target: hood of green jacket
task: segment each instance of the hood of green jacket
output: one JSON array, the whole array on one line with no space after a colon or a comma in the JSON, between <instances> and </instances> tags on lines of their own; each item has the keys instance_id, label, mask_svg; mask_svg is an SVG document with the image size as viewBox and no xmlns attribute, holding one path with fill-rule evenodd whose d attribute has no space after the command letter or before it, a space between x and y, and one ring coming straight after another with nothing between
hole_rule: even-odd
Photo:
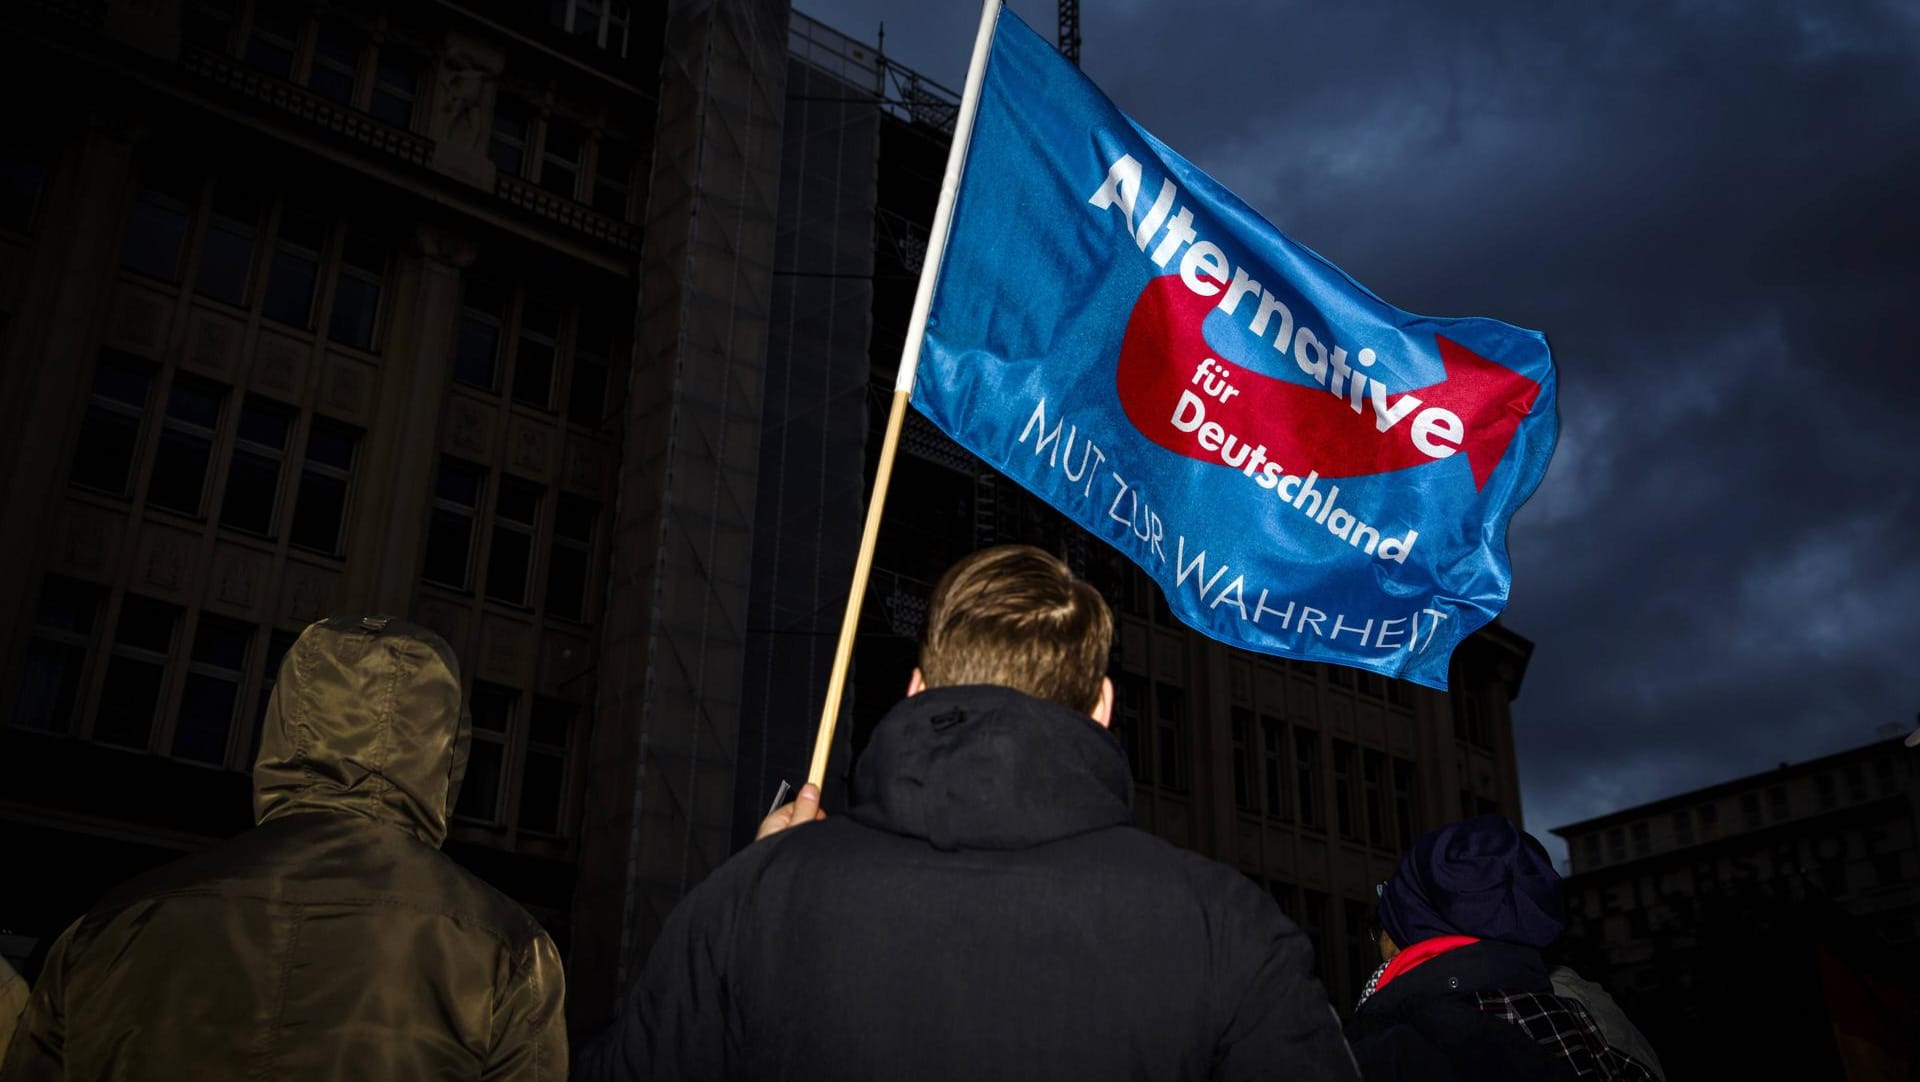
<instances>
[{"instance_id":1,"label":"hood of green jacket","mask_svg":"<svg viewBox=\"0 0 1920 1082\"><path fill-rule=\"evenodd\" d=\"M288 652L269 700L253 775L255 815L260 823L288 815L313 812L356 815L398 826L436 848L443 842L466 762L470 726L463 714L459 665L448 643L432 631L400 620L378 616L332 618L309 626Z\"/></svg>"}]
</instances>

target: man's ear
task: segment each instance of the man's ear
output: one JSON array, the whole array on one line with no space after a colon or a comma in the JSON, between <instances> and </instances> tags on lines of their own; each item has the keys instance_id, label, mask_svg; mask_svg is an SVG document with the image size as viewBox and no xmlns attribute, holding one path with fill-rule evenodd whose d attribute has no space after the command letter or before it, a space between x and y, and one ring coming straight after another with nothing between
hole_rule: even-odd
<instances>
[{"instance_id":1,"label":"man's ear","mask_svg":"<svg viewBox=\"0 0 1920 1082\"><path fill-rule=\"evenodd\" d=\"M1091 716L1094 721L1103 728L1110 728L1111 724L1114 698L1114 688L1111 679L1103 676L1099 699Z\"/></svg>"},{"instance_id":2,"label":"man's ear","mask_svg":"<svg viewBox=\"0 0 1920 1082\"><path fill-rule=\"evenodd\" d=\"M906 697L912 697L918 695L926 689L922 671L916 666L912 671L906 690Z\"/></svg>"}]
</instances>

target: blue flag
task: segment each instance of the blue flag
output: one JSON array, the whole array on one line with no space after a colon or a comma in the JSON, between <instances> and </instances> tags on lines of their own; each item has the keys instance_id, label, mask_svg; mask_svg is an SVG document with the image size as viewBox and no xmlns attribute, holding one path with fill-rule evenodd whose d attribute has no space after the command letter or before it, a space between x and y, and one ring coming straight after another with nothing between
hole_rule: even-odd
<instances>
[{"instance_id":1,"label":"blue flag","mask_svg":"<svg viewBox=\"0 0 1920 1082\"><path fill-rule=\"evenodd\" d=\"M1507 522L1542 479L1557 436L1554 370L1544 335L1492 320L1423 318L1392 307L1315 253L1291 241L1234 195L1126 117L1041 38L1005 11L997 21L911 401L925 416L965 447L1133 559L1159 583L1174 614L1193 627L1236 648L1355 667L1445 690L1452 648L1502 611L1510 589Z\"/></svg>"}]
</instances>

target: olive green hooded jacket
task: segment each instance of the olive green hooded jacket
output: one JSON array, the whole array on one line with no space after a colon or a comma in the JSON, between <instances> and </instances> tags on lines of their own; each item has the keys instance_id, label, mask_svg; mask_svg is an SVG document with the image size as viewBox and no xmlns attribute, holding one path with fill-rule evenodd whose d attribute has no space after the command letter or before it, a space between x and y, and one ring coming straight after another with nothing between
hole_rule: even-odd
<instances>
[{"instance_id":1,"label":"olive green hooded jacket","mask_svg":"<svg viewBox=\"0 0 1920 1082\"><path fill-rule=\"evenodd\" d=\"M27 985L4 959L0 959L0 1059L3 1059L18 1017L25 1006L28 995Z\"/></svg>"},{"instance_id":2,"label":"olive green hooded jacket","mask_svg":"<svg viewBox=\"0 0 1920 1082\"><path fill-rule=\"evenodd\" d=\"M64 933L51 950L0 1072L3 1082L180 1078L317 1080L564 1079L567 1069L561 965L551 940L525 911L439 853L467 754L457 662L445 641L424 628L376 617L327 620L309 627L287 654L267 710L254 777L257 828L120 886Z\"/></svg>"}]
</instances>

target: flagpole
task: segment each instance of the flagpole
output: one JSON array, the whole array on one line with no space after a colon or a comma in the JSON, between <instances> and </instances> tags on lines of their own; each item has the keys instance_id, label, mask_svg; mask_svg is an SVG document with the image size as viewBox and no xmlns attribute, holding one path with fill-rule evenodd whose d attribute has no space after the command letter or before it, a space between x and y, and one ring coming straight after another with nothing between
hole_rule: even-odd
<instances>
[{"instance_id":1,"label":"flagpole","mask_svg":"<svg viewBox=\"0 0 1920 1082\"><path fill-rule=\"evenodd\" d=\"M944 254L953 211L970 141L995 25L1002 6L1001 0L983 0L981 18L957 116L949 155L903 348L875 479L816 738L808 781L816 786L823 786L859 617L905 413L912 392L932 298Z\"/></svg>"}]
</instances>

